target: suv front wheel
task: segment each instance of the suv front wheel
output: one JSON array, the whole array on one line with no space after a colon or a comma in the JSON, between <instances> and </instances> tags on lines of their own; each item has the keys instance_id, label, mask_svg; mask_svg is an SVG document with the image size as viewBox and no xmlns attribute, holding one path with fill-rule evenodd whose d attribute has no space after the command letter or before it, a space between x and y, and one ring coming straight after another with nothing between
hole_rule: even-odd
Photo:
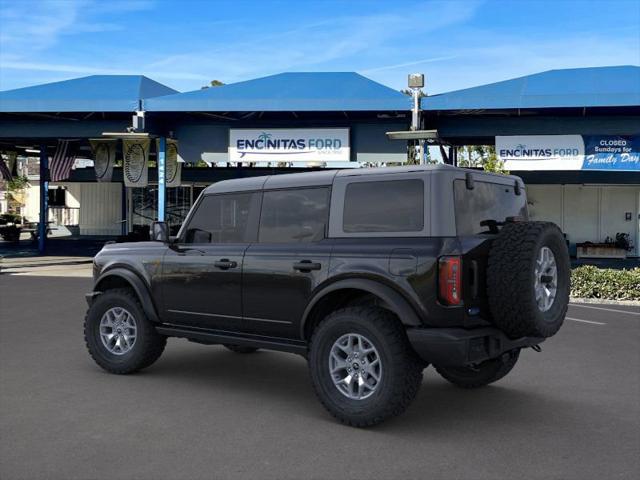
<instances>
[{"instance_id":1,"label":"suv front wheel","mask_svg":"<svg viewBox=\"0 0 640 480\"><path fill-rule=\"evenodd\" d=\"M141 305L134 293L128 289L110 289L101 294L94 300L85 317L84 334L87 348L94 361L101 367L110 373L123 374L132 373L147 367L154 363L161 355L166 345L167 338L157 333L152 323L147 318Z\"/></svg>"},{"instance_id":2,"label":"suv front wheel","mask_svg":"<svg viewBox=\"0 0 640 480\"><path fill-rule=\"evenodd\" d=\"M333 312L322 321L314 332L311 341L309 360L310 373L314 389L320 401L333 416L345 424L359 427L372 426L403 412L415 397L421 384L423 365L410 347L405 333L396 316L384 309L372 307L350 307Z\"/></svg>"}]
</instances>

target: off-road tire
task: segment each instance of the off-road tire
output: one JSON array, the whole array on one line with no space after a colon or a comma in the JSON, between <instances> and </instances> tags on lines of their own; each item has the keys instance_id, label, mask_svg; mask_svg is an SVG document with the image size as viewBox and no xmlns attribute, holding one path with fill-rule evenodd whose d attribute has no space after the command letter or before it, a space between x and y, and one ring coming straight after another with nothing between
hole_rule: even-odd
<instances>
[{"instance_id":1,"label":"off-road tire","mask_svg":"<svg viewBox=\"0 0 640 480\"><path fill-rule=\"evenodd\" d=\"M86 346L91 356L98 365L108 372L116 374L129 374L145 368L153 364L161 355L166 345L167 340L165 336L158 334L152 322L147 317L138 299L132 290L124 288L107 290L95 298L85 317L84 326L84 334ZM135 318L137 330L135 343L130 351L122 355L114 355L106 349L100 338L100 322L104 313L111 308L121 306L130 312Z\"/></svg>"},{"instance_id":2,"label":"off-road tire","mask_svg":"<svg viewBox=\"0 0 640 480\"><path fill-rule=\"evenodd\" d=\"M258 348L246 346L231 344L224 344L223 346L234 353L247 354L257 352Z\"/></svg>"},{"instance_id":3,"label":"off-road tire","mask_svg":"<svg viewBox=\"0 0 640 480\"><path fill-rule=\"evenodd\" d=\"M322 404L336 419L345 424L356 427L366 427L375 425L389 418L400 414L407 408L416 396L422 381L423 366L410 345L403 327L395 315L384 309L367 306L345 308L332 312L317 326L312 335L308 360L312 384L316 394ZM364 336L371 341L380 355L383 370L379 385L370 397L359 400L350 399L341 393L334 384L328 366L331 348L337 339L348 333L356 333Z\"/></svg>"},{"instance_id":4,"label":"off-road tire","mask_svg":"<svg viewBox=\"0 0 640 480\"><path fill-rule=\"evenodd\" d=\"M507 375L514 367L517 362L519 356L520 350L518 349L511 352L507 352L499 358L488 360L474 367L443 367L435 366L437 372L445 379L456 386L467 389L472 389L482 387L498 381Z\"/></svg>"},{"instance_id":5,"label":"off-road tire","mask_svg":"<svg viewBox=\"0 0 640 480\"><path fill-rule=\"evenodd\" d=\"M568 250L562 232L555 224L548 222L515 222L506 224L494 240L489 253L487 275L487 296L494 324L512 338L527 336L547 338L555 334L561 328L568 307L570 284L570 266ZM551 250L555 258L557 269L557 289L555 298L549 310L543 311L539 308L535 298L535 266L541 248L546 246Z\"/></svg>"}]
</instances>

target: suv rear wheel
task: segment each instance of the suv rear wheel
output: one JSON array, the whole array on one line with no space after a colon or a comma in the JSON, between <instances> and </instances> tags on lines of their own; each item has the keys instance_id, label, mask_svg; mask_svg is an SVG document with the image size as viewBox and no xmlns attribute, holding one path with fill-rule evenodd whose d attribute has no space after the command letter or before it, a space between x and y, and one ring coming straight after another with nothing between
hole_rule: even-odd
<instances>
[{"instance_id":1,"label":"suv rear wheel","mask_svg":"<svg viewBox=\"0 0 640 480\"><path fill-rule=\"evenodd\" d=\"M500 358L488 360L474 367L435 367L437 372L445 379L457 386L462 388L471 389L481 387L495 382L501 379L509 373L515 365L519 356L520 350L515 350L505 354Z\"/></svg>"},{"instance_id":2,"label":"suv rear wheel","mask_svg":"<svg viewBox=\"0 0 640 480\"><path fill-rule=\"evenodd\" d=\"M84 328L84 335L87 348L94 361L101 367L110 373L123 374L132 373L147 367L154 363L161 355L166 345L166 337L157 333L153 325L146 316L135 294L130 289L112 289L104 292L94 300L85 317Z\"/></svg>"},{"instance_id":3,"label":"suv rear wheel","mask_svg":"<svg viewBox=\"0 0 640 480\"><path fill-rule=\"evenodd\" d=\"M403 412L415 397L421 384L423 366L409 345L406 335L396 316L384 309L372 307L350 307L333 312L323 320L314 332L311 341L309 363L311 377L314 389L320 401L333 416L345 424L359 427L372 426Z\"/></svg>"}]
</instances>

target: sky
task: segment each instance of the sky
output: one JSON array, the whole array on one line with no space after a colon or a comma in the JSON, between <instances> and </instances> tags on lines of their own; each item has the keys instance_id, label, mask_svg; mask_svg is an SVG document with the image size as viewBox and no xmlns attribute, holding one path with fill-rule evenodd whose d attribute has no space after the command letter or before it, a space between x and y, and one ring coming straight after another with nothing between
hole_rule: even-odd
<instances>
[{"instance_id":1,"label":"sky","mask_svg":"<svg viewBox=\"0 0 640 480\"><path fill-rule=\"evenodd\" d=\"M0 0L0 91L94 74L142 74L181 91L195 90L215 79L230 83L287 71L355 71L398 90L405 87L407 73L420 72L426 75L426 93L433 94L484 84L552 69L612 65L640 65L640 0L577 1L569 0L541 1L518 0L378 1L305 1L87 0Z\"/></svg>"}]
</instances>

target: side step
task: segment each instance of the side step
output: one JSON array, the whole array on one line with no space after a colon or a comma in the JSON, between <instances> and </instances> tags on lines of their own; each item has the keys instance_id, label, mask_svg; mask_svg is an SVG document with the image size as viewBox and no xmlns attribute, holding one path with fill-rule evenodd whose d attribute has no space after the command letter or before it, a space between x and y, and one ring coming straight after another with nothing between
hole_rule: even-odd
<instances>
[{"instance_id":1,"label":"side step","mask_svg":"<svg viewBox=\"0 0 640 480\"><path fill-rule=\"evenodd\" d=\"M184 338L200 343L209 344L231 344L266 349L294 353L307 356L307 345L306 341L275 337L256 335L220 330L213 330L184 326L178 326L170 324L162 324L156 327L156 331L161 334L171 337Z\"/></svg>"}]
</instances>

